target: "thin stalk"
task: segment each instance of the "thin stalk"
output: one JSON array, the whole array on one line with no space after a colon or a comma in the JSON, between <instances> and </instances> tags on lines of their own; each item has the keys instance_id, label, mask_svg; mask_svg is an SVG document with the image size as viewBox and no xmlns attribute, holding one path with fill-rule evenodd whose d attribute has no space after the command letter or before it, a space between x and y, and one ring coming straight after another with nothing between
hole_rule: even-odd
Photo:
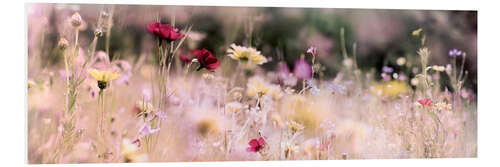
<instances>
[{"instance_id":1,"label":"thin stalk","mask_svg":"<svg viewBox=\"0 0 500 167\"><path fill-rule=\"evenodd\" d=\"M114 11L115 6L113 6L112 5L111 10L108 17L107 24L106 36L105 45L106 52L108 56L111 56L109 51L110 45L111 30L112 26L113 19L112 19Z\"/></svg>"}]
</instances>

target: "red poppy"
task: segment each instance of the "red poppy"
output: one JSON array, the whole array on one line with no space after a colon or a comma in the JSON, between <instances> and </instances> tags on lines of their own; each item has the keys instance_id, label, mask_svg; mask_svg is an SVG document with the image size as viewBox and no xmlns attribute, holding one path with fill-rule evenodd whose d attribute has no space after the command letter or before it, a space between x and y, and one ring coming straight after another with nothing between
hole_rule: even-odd
<instances>
[{"instance_id":1,"label":"red poppy","mask_svg":"<svg viewBox=\"0 0 500 167\"><path fill-rule=\"evenodd\" d=\"M418 100L418 104L419 103L424 106L432 106L432 103L430 99L426 98Z\"/></svg>"},{"instance_id":2,"label":"red poppy","mask_svg":"<svg viewBox=\"0 0 500 167\"><path fill-rule=\"evenodd\" d=\"M147 28L149 32L157 36L170 42L181 38L186 36L178 32L178 29L168 24L162 24L158 22L154 22L150 24L149 24Z\"/></svg>"},{"instance_id":3,"label":"red poppy","mask_svg":"<svg viewBox=\"0 0 500 167\"><path fill-rule=\"evenodd\" d=\"M246 150L248 152L258 152L262 149L264 148L265 144L264 138L262 137L261 137L257 139L253 139L247 144L249 144L249 148L248 146Z\"/></svg>"},{"instance_id":4,"label":"red poppy","mask_svg":"<svg viewBox=\"0 0 500 167\"><path fill-rule=\"evenodd\" d=\"M220 63L220 61L214 56L213 56L211 52L204 48L203 49L197 50L193 50L192 49L191 54L195 55L200 65L201 66L197 69L198 71L202 69L203 68L207 69L208 71L212 71L212 72L217 68L219 67Z\"/></svg>"}]
</instances>

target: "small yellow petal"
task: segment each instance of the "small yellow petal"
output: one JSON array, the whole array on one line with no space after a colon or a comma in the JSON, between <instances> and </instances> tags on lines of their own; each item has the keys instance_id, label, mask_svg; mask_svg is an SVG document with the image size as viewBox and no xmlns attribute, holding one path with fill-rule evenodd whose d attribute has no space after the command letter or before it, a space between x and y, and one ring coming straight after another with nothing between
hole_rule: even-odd
<instances>
[{"instance_id":1,"label":"small yellow petal","mask_svg":"<svg viewBox=\"0 0 500 167\"><path fill-rule=\"evenodd\" d=\"M92 76L93 77L97 80L100 81L102 80L102 73L96 70L97 69L92 69L94 70L90 71L90 73Z\"/></svg>"}]
</instances>

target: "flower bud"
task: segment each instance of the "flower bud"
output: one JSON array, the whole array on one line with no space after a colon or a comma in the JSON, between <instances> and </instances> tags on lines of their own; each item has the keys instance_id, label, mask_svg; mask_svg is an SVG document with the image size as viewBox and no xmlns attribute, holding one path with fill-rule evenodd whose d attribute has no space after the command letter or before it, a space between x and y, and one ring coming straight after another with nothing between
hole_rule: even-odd
<instances>
[{"instance_id":1,"label":"flower bud","mask_svg":"<svg viewBox=\"0 0 500 167\"><path fill-rule=\"evenodd\" d=\"M103 33L101 28L99 28L95 30L94 33L95 37L102 37Z\"/></svg>"},{"instance_id":2,"label":"flower bud","mask_svg":"<svg viewBox=\"0 0 500 167\"><path fill-rule=\"evenodd\" d=\"M82 21L82 18L78 12L77 12L73 14L71 18L71 23L73 27L79 27L82 23L83 19Z\"/></svg>"},{"instance_id":3,"label":"flower bud","mask_svg":"<svg viewBox=\"0 0 500 167\"><path fill-rule=\"evenodd\" d=\"M404 57L399 57L396 61L397 65L402 66L406 64L406 58Z\"/></svg>"},{"instance_id":4,"label":"flower bud","mask_svg":"<svg viewBox=\"0 0 500 167\"><path fill-rule=\"evenodd\" d=\"M69 46L69 42L63 37L61 37L58 43L58 47L63 50L67 48Z\"/></svg>"}]
</instances>

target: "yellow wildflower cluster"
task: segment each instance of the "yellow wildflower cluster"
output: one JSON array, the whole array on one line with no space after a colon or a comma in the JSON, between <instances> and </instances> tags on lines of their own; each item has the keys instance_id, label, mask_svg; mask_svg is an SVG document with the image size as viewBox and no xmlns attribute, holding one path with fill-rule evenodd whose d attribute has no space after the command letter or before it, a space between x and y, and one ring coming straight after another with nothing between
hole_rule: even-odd
<instances>
[{"instance_id":1,"label":"yellow wildflower cluster","mask_svg":"<svg viewBox=\"0 0 500 167\"><path fill-rule=\"evenodd\" d=\"M255 78L251 78L247 84L247 95L250 97L261 97L265 95L268 95L274 98L275 99L279 99L281 96L281 89L279 85L274 85L266 83L262 78L254 77Z\"/></svg>"},{"instance_id":2,"label":"yellow wildflower cluster","mask_svg":"<svg viewBox=\"0 0 500 167\"><path fill-rule=\"evenodd\" d=\"M229 49L227 50L228 56L236 60L243 61L247 61L252 64L258 64L260 65L267 62L267 61L266 57L263 56L260 51L258 51L254 48L250 47L246 47L240 46L233 44L231 44Z\"/></svg>"},{"instance_id":3,"label":"yellow wildflower cluster","mask_svg":"<svg viewBox=\"0 0 500 167\"><path fill-rule=\"evenodd\" d=\"M396 81L395 80L391 81L382 83L374 84L376 85L372 88L372 92L378 96L395 98L401 96L399 95L405 94L409 92L409 87L406 83L401 81Z\"/></svg>"}]
</instances>

